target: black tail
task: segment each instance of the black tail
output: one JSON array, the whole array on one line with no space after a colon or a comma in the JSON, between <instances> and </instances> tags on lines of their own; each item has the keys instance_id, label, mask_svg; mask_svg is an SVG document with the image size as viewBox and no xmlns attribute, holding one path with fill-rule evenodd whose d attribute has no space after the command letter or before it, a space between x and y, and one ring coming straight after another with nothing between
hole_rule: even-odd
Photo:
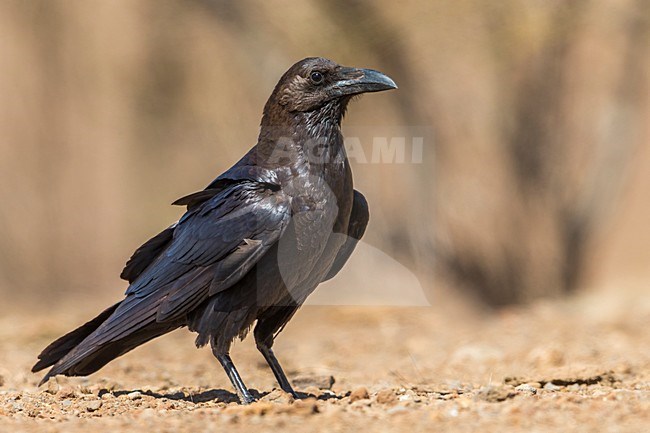
<instances>
[{"instance_id":1,"label":"black tail","mask_svg":"<svg viewBox=\"0 0 650 433\"><path fill-rule=\"evenodd\" d=\"M95 318L78 328L59 338L47 346L38 356L39 361L32 367L32 372L37 372L55 364L93 332L116 310L120 303L119 302L114 305L106 309Z\"/></svg>"},{"instance_id":2,"label":"black tail","mask_svg":"<svg viewBox=\"0 0 650 433\"><path fill-rule=\"evenodd\" d=\"M165 323L152 323L129 334L120 339L106 342L98 345L82 345L83 349L78 346L107 320L115 311L121 303L117 303L104 311L97 317L71 332L58 339L45 348L38 357L39 361L33 366L32 371L36 372L48 367L53 366L39 384L39 386L48 381L50 377L62 374L68 376L84 376L95 372L112 360L122 355L140 345L152 339L162 335L181 326L179 322Z\"/></svg>"}]
</instances>

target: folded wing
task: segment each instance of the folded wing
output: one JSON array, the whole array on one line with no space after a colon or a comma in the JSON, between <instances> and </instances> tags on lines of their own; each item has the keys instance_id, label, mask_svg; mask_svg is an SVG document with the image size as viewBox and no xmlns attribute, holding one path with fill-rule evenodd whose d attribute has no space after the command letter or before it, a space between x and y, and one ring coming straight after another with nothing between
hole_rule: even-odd
<instances>
[{"instance_id":1,"label":"folded wing","mask_svg":"<svg viewBox=\"0 0 650 433\"><path fill-rule=\"evenodd\" d=\"M176 225L172 226L143 246L132 257L122 276L132 281L126 292L126 297L106 320L54 366L47 376L65 373L81 360L106 346L142 331L150 325L181 323L190 312L213 294L226 290L242 278L282 235L288 225L291 216L289 199L273 185L252 181L241 181L223 188L199 203L194 202Z\"/></svg>"}]
</instances>

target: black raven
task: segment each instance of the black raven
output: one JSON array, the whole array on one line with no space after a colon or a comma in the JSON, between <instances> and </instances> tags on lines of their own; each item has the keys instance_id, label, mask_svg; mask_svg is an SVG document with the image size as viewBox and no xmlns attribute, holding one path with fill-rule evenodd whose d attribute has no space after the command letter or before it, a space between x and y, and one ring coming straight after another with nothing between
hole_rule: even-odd
<instances>
[{"instance_id":1,"label":"black raven","mask_svg":"<svg viewBox=\"0 0 650 433\"><path fill-rule=\"evenodd\" d=\"M375 70L344 67L324 58L307 58L295 64L282 76L265 105L257 144L238 162L201 191L179 199L174 204L187 206L187 212L175 223L137 249L124 268L121 277L130 283L124 299L102 312L99 316L55 341L43 350L32 370L36 372L52 365L40 384L57 375L77 376L91 374L115 358L152 339L183 326L197 333L196 346L210 344L214 355L222 365L243 403L254 401L229 356L230 343L237 337L244 338L255 322L254 337L258 347L284 391L295 394L271 348L275 338L318 284L335 276L346 262L365 230L369 216L367 203L363 195L354 189L340 126L348 103L354 95L398 88L390 78Z\"/></svg>"}]
</instances>

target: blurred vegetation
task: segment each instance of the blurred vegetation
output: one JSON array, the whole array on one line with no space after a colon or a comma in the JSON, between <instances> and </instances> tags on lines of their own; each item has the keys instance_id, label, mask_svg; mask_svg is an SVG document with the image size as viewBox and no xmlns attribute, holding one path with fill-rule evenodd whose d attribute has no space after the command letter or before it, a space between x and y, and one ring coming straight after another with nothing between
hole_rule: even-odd
<instances>
[{"instance_id":1,"label":"blurred vegetation","mask_svg":"<svg viewBox=\"0 0 650 433\"><path fill-rule=\"evenodd\" d=\"M355 181L373 206L368 241L425 274L461 287L495 306L569 292L582 286L590 268L598 265L592 243L616 210L636 161L649 140L650 3L644 0L562 1L351 1L99 0L1 0L0 11L0 291L8 296L35 295L46 301L53 294L95 293L116 287L122 263L140 243L177 218L182 210L164 205L207 184L255 143L262 106L281 73L298 59L319 54L343 64L376 68L389 74L400 86L399 91L355 102L344 128L365 127L407 136L412 127L432 128L435 138L425 143L424 164L356 164Z\"/></svg>"}]
</instances>

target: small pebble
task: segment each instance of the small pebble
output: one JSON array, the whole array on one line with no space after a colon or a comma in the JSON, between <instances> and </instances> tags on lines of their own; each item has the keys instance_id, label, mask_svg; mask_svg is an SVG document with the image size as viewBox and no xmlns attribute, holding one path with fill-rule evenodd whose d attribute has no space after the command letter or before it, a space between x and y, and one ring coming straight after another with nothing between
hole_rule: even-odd
<instances>
[{"instance_id":1,"label":"small pebble","mask_svg":"<svg viewBox=\"0 0 650 433\"><path fill-rule=\"evenodd\" d=\"M290 404L294 402L294 397L290 394L278 389L274 389L274 390L265 396L261 398L261 401L266 401L281 404Z\"/></svg>"},{"instance_id":2,"label":"small pebble","mask_svg":"<svg viewBox=\"0 0 650 433\"><path fill-rule=\"evenodd\" d=\"M307 398L309 399L297 400L290 408L288 413L292 414L301 415L307 415L314 414L319 412L316 399L312 398Z\"/></svg>"},{"instance_id":3,"label":"small pebble","mask_svg":"<svg viewBox=\"0 0 650 433\"><path fill-rule=\"evenodd\" d=\"M128 399L133 400L141 399L142 397L142 396L141 392L137 391L133 391L133 392L127 394Z\"/></svg>"},{"instance_id":4,"label":"small pebble","mask_svg":"<svg viewBox=\"0 0 650 433\"><path fill-rule=\"evenodd\" d=\"M300 388L304 388L312 386L316 387L320 389L331 389L335 382L335 378L331 375L325 376L309 375L311 376L300 376L293 379L293 383L296 387Z\"/></svg>"},{"instance_id":5,"label":"small pebble","mask_svg":"<svg viewBox=\"0 0 650 433\"><path fill-rule=\"evenodd\" d=\"M376 401L381 404L391 404L395 403L397 399L393 390L389 389L384 389L378 393L376 397Z\"/></svg>"},{"instance_id":6,"label":"small pebble","mask_svg":"<svg viewBox=\"0 0 650 433\"><path fill-rule=\"evenodd\" d=\"M58 393L60 389L60 387L56 381L54 380L50 380L47 385L47 389L46 392L50 394L54 395Z\"/></svg>"},{"instance_id":7,"label":"small pebble","mask_svg":"<svg viewBox=\"0 0 650 433\"><path fill-rule=\"evenodd\" d=\"M557 391L561 389L561 387L556 385L551 382L547 382L543 387L544 390L551 391Z\"/></svg>"},{"instance_id":8,"label":"small pebble","mask_svg":"<svg viewBox=\"0 0 650 433\"><path fill-rule=\"evenodd\" d=\"M364 400L369 398L369 394L368 390L364 387L362 387L355 389L350 395L349 400L350 398L350 403L352 403L359 400Z\"/></svg>"},{"instance_id":9,"label":"small pebble","mask_svg":"<svg viewBox=\"0 0 650 433\"><path fill-rule=\"evenodd\" d=\"M516 387L515 386L515 391L522 393L533 395L537 394L537 388L534 387L529 384L522 384Z\"/></svg>"},{"instance_id":10,"label":"small pebble","mask_svg":"<svg viewBox=\"0 0 650 433\"><path fill-rule=\"evenodd\" d=\"M506 385L490 385L480 389L476 396L477 399L489 402L501 402L506 400L515 396L514 388L510 386Z\"/></svg>"},{"instance_id":11,"label":"small pebble","mask_svg":"<svg viewBox=\"0 0 650 433\"><path fill-rule=\"evenodd\" d=\"M349 403L351 408L363 408L368 407L372 405L372 403L370 399L366 399L362 400L359 400L352 402Z\"/></svg>"},{"instance_id":12,"label":"small pebble","mask_svg":"<svg viewBox=\"0 0 650 433\"><path fill-rule=\"evenodd\" d=\"M58 392L56 394L57 397L63 399L73 397L75 397L75 390L70 386L66 385L59 388Z\"/></svg>"},{"instance_id":13,"label":"small pebble","mask_svg":"<svg viewBox=\"0 0 650 433\"><path fill-rule=\"evenodd\" d=\"M87 404L86 409L89 412L93 412L99 410L102 406L102 401L100 400L92 400Z\"/></svg>"}]
</instances>

